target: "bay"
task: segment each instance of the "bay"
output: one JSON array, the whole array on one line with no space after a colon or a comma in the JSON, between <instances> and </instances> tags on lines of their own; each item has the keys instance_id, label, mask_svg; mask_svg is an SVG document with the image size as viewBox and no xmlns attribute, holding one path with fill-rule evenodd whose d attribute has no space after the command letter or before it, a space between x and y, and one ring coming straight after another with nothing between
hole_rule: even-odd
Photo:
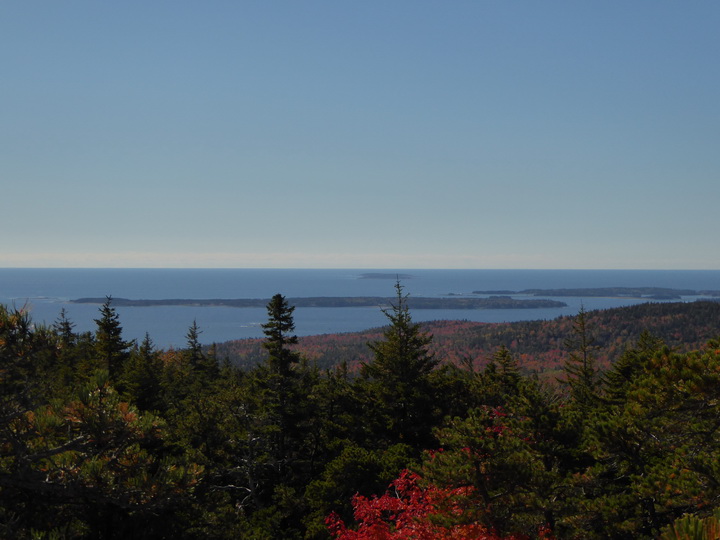
<instances>
[{"instance_id":1,"label":"bay","mask_svg":"<svg viewBox=\"0 0 720 540\"><path fill-rule=\"evenodd\" d=\"M720 271L600 270L429 270L403 269L394 270L342 269L7 269L0 269L0 303L10 306L27 307L36 323L52 324L63 307L79 332L95 330L94 319L98 317L98 306L70 303L75 298L112 296L117 298L152 299L269 298L278 292L288 297L327 296L393 296L395 279L399 277L406 293L418 297L440 297L452 294L468 294L475 290L521 290L535 288L662 287L677 289L720 289ZM201 342L207 343L262 336L261 324L268 318L265 309L185 306L117 307L126 339L142 339L147 331L158 347L184 347L187 329L195 320L202 331ZM415 310L412 314L415 321L459 319L483 322L503 322L554 318L577 313L581 305L588 310L608 308L634 304L648 300L624 298L548 298L566 302L567 308L492 310ZM379 308L299 308L295 310L296 334L301 335L358 331L383 325L387 322Z\"/></svg>"}]
</instances>

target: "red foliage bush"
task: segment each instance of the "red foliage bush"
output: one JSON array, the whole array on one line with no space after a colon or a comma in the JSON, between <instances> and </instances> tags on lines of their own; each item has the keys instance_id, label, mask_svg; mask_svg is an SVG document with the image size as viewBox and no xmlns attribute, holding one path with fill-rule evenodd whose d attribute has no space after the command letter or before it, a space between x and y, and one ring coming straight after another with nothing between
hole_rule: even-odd
<instances>
[{"instance_id":1,"label":"red foliage bush","mask_svg":"<svg viewBox=\"0 0 720 540\"><path fill-rule=\"evenodd\" d=\"M435 486L420 487L420 476L405 469L393 483L384 495L369 498L357 495L353 499L354 516L358 524L357 530L350 529L335 512L326 519L328 529L335 540L439 540L443 539L460 540L525 540L526 536L513 535L504 537L499 536L478 523L465 523L463 519L466 509L463 503L471 488L442 489ZM540 537L549 539L552 537L541 531Z\"/></svg>"}]
</instances>

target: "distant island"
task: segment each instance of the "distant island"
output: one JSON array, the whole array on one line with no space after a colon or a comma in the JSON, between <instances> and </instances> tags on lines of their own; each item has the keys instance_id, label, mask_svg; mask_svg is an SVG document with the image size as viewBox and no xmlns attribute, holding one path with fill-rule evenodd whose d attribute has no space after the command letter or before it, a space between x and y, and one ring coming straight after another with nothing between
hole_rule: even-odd
<instances>
[{"instance_id":1,"label":"distant island","mask_svg":"<svg viewBox=\"0 0 720 540\"><path fill-rule=\"evenodd\" d=\"M408 297L407 302L410 309L522 309L567 307L564 302L544 299L514 299L507 296L492 296L488 298L472 298L468 297L438 298ZM255 308L261 308L266 306L271 299L136 299L112 298L112 304L116 307L188 306ZM337 307L381 307L390 305L397 299L388 297L303 297L301 298L287 298L288 303L293 306L300 307L332 308ZM70 302L80 304L103 304L107 298L79 298Z\"/></svg>"},{"instance_id":2,"label":"distant island","mask_svg":"<svg viewBox=\"0 0 720 540\"><path fill-rule=\"evenodd\" d=\"M361 274L358 279L373 279L396 280L406 280L414 278L409 274L388 273L372 272Z\"/></svg>"},{"instance_id":3,"label":"distant island","mask_svg":"<svg viewBox=\"0 0 720 540\"><path fill-rule=\"evenodd\" d=\"M705 296L716 297L720 296L720 291L714 290L704 290L676 289L656 287L606 287L604 288L572 288L550 289L527 289L520 291L473 291L473 294L520 294L534 296L577 297L606 297L637 298L659 300L676 300L684 296Z\"/></svg>"}]
</instances>

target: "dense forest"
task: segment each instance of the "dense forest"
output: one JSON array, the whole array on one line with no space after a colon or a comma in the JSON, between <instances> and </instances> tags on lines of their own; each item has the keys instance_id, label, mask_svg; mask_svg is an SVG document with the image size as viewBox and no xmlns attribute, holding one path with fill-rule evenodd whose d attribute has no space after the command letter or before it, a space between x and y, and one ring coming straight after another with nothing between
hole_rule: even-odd
<instances>
[{"instance_id":1,"label":"dense forest","mask_svg":"<svg viewBox=\"0 0 720 540\"><path fill-rule=\"evenodd\" d=\"M466 322L421 324L413 322L407 298L398 282L393 303L384 311L389 325L366 334L349 334L365 348L356 354L340 339L296 338L292 305L280 293L268 301L264 338L253 345L262 352L239 362L230 361L229 349L201 346L201 329L193 322L182 350L159 350L148 335L141 343L126 341L110 297L100 307L95 331L80 333L62 311L53 326L35 325L25 310L0 306L0 537L22 539L196 539L326 539L715 538L720 526L720 341L716 340L720 306L713 302L645 305L514 325L478 325Z\"/></svg>"}]
</instances>

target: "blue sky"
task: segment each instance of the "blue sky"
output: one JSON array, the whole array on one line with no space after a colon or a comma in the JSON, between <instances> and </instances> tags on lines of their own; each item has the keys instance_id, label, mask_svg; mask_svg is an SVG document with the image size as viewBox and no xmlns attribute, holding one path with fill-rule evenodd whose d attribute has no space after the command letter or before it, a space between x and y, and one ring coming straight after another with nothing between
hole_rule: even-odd
<instances>
[{"instance_id":1,"label":"blue sky","mask_svg":"<svg viewBox=\"0 0 720 540\"><path fill-rule=\"evenodd\" d=\"M485 1L220 1L27 1L0 2L0 205L5 231L0 240L0 266L8 267L605 268L719 269L720 183L720 3L648 1L543 2Z\"/></svg>"}]
</instances>

